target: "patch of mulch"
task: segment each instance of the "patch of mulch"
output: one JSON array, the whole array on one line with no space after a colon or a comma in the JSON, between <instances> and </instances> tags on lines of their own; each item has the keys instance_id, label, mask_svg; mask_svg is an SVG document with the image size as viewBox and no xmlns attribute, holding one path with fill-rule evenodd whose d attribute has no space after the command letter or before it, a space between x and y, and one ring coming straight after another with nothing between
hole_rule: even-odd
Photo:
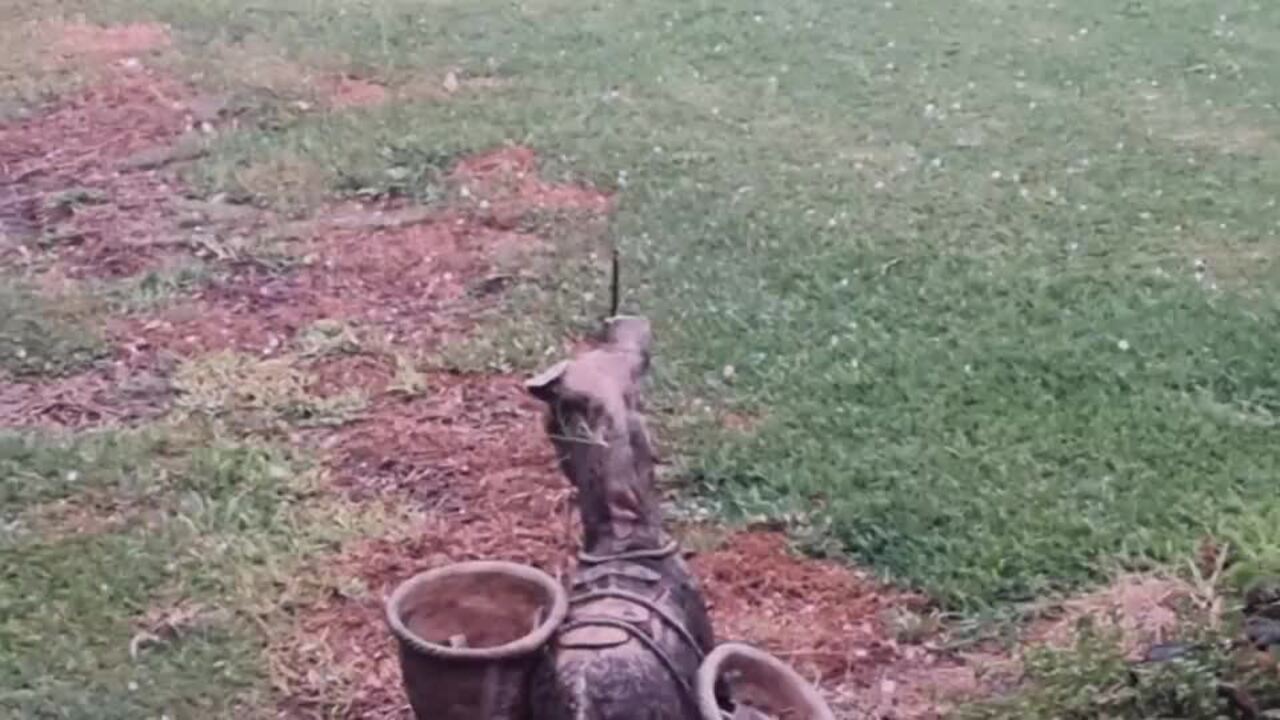
<instances>
[{"instance_id":1,"label":"patch of mulch","mask_svg":"<svg viewBox=\"0 0 1280 720\"><path fill-rule=\"evenodd\" d=\"M277 718L347 718L353 720L406 720L412 716L403 690L396 648L388 631L379 602L346 600L336 596L322 606L309 608L300 616L292 633L269 644L269 664L272 687L277 698Z\"/></svg>"},{"instance_id":2,"label":"patch of mulch","mask_svg":"<svg viewBox=\"0 0 1280 720\"><path fill-rule=\"evenodd\" d=\"M567 490L567 483L554 474L553 456L541 433L540 410L516 379L434 374L428 377L422 396L406 399L393 395L379 398L361 420L341 428L323 442L338 470L339 485L362 497L377 497L392 494L414 498L428 507L471 508L484 507L499 499L505 508L514 500L536 504L538 492Z\"/></svg>"},{"instance_id":3,"label":"patch of mulch","mask_svg":"<svg viewBox=\"0 0 1280 720\"><path fill-rule=\"evenodd\" d=\"M415 216L415 221L383 228L375 224L380 211L369 209L369 227L358 227L350 220L335 227L317 221L310 225L296 252L307 259L305 265L278 272L245 263L226 278L205 288L196 300L153 317L117 323L115 334L188 355L230 348L243 351L270 354L281 348L300 330L320 319L344 320L360 326L380 328L390 341L425 350L466 332L473 312L489 307L499 299L486 292L483 280L490 272L493 254L499 249L521 247L537 251L542 242L533 236L486 227L454 215Z\"/></svg>"},{"instance_id":4,"label":"patch of mulch","mask_svg":"<svg viewBox=\"0 0 1280 720\"><path fill-rule=\"evenodd\" d=\"M948 705L975 692L980 685L974 668L979 658L941 651L926 640L898 639L888 619L896 612L924 612L927 602L923 597L888 587L866 573L839 562L798 557L789 548L787 538L780 532L747 530L727 536L716 549L696 555L690 563L702 581L719 639L744 641L765 649L794 666L802 676L827 690L838 715L893 720L920 720L944 717Z\"/></svg>"},{"instance_id":5,"label":"patch of mulch","mask_svg":"<svg viewBox=\"0 0 1280 720\"><path fill-rule=\"evenodd\" d=\"M450 218L440 219L396 229L338 232L322 240L314 252L318 260L300 278L311 292L328 303L336 316L391 329L402 340L416 345L445 329L450 306L465 298L469 279L483 275L487 264L487 248L500 240L494 231Z\"/></svg>"},{"instance_id":6,"label":"patch of mulch","mask_svg":"<svg viewBox=\"0 0 1280 720\"><path fill-rule=\"evenodd\" d=\"M473 313L491 306L509 278L497 272L515 259L547 251L543 238L513 229L517 222L494 221L494 217L518 218L534 210L574 210L605 214L610 208L609 196L588 187L551 184L537 176L536 154L526 148L513 146L460 161L452 176L470 190L470 197L489 203L481 214L451 209L437 212L393 202L367 204L341 203L326 209L313 218L277 229L281 236L295 242L294 253L306 260L305 265L284 272L266 271L252 264L244 264L231 277L206 289L198 301L156 317L122 326L118 333L187 354L231 348L271 354L303 327L319 319L339 319L383 329L393 341L420 349L436 347L449 338L466 334Z\"/></svg>"},{"instance_id":7,"label":"patch of mulch","mask_svg":"<svg viewBox=\"0 0 1280 720\"><path fill-rule=\"evenodd\" d=\"M549 182L539 174L537 153L530 148L514 144L461 160L454 168L450 177L477 214L487 224L501 228L516 228L523 218L533 211L574 211L605 216L611 209L613 200L610 195L590 186Z\"/></svg>"},{"instance_id":8,"label":"patch of mulch","mask_svg":"<svg viewBox=\"0 0 1280 720\"><path fill-rule=\"evenodd\" d=\"M897 657L898 644L889 638L880 618L890 608L921 604L920 599L887 588L854 569L833 562L801 559L792 554L784 534L749 530L732 535L717 550L697 555L691 565L704 583L719 636L754 643L788 660L809 676L827 680L849 678L870 667L883 664Z\"/></svg>"},{"instance_id":9,"label":"patch of mulch","mask_svg":"<svg viewBox=\"0 0 1280 720\"><path fill-rule=\"evenodd\" d=\"M247 284L231 289L223 285L205 289L198 298L164 310L153 316L118 318L109 323L109 333L116 343L138 354L169 352L182 357L191 357L222 350L232 350L269 356L283 350L296 333L326 315L313 297L297 292L284 280L265 282L256 291Z\"/></svg>"},{"instance_id":10,"label":"patch of mulch","mask_svg":"<svg viewBox=\"0 0 1280 720\"><path fill-rule=\"evenodd\" d=\"M153 267L162 258L177 252L183 211L174 203L187 189L167 163L191 155L198 143L191 130L193 120L183 101L190 91L165 77L140 67L129 69L119 68L104 82L88 88L36 117L0 126L0 227L9 241L0 246L0 261L16 265L52 255L69 277L122 277Z\"/></svg>"},{"instance_id":11,"label":"patch of mulch","mask_svg":"<svg viewBox=\"0 0 1280 720\"><path fill-rule=\"evenodd\" d=\"M354 389L365 393L372 397L377 397L386 393L395 380L397 368L394 358L369 352L337 353L336 354L304 361L303 365L315 378L313 384L307 388L308 392L318 397L327 398L341 395Z\"/></svg>"},{"instance_id":12,"label":"patch of mulch","mask_svg":"<svg viewBox=\"0 0 1280 720\"><path fill-rule=\"evenodd\" d=\"M123 363L117 363L65 378L24 382L0 382L0 427L15 428L63 428L80 429L104 425L131 425L160 417L169 409L172 399L171 389L163 372L155 368L153 359L151 368L131 367Z\"/></svg>"}]
</instances>

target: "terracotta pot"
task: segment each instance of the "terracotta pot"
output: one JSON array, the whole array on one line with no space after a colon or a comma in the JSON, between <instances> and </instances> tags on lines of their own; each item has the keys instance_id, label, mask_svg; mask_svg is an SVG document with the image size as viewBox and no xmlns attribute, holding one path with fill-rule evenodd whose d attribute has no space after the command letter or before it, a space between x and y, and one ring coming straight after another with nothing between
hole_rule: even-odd
<instances>
[{"instance_id":1,"label":"terracotta pot","mask_svg":"<svg viewBox=\"0 0 1280 720\"><path fill-rule=\"evenodd\" d=\"M725 643L718 646L706 657L698 671L696 690L701 720L723 720L727 718L777 718L781 720L834 720L834 715L816 690L785 663L762 650L741 643ZM718 704L716 692L717 683L726 687L735 706L731 713L726 711Z\"/></svg>"},{"instance_id":2,"label":"terracotta pot","mask_svg":"<svg viewBox=\"0 0 1280 720\"><path fill-rule=\"evenodd\" d=\"M548 640L566 616L568 602L565 590L547 574L528 566L504 562L485 561L454 564L417 575L399 586L385 603L389 627L399 642L402 673L410 703L418 720L520 720L527 715L528 679Z\"/></svg>"}]
</instances>

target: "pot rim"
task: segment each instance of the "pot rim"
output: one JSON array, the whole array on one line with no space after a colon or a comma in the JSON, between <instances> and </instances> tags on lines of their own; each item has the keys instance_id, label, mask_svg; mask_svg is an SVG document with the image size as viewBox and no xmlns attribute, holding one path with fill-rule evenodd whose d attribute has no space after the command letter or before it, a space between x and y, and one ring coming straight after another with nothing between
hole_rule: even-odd
<instances>
[{"instance_id":1,"label":"pot rim","mask_svg":"<svg viewBox=\"0 0 1280 720\"><path fill-rule=\"evenodd\" d=\"M565 618L568 610L568 600L566 590L548 574L531 566L504 561L469 561L456 563L420 573L401 583L385 601L385 614L390 630L401 641L420 653L432 657L461 660L494 660L518 657L532 653L544 646ZM456 648L427 641L414 633L404 624L400 609L407 597L423 586L451 577L472 574L505 574L538 586L546 592L550 600L547 615L541 623L529 633L502 645L480 648Z\"/></svg>"},{"instance_id":2,"label":"pot rim","mask_svg":"<svg viewBox=\"0 0 1280 720\"><path fill-rule=\"evenodd\" d=\"M719 720L722 716L715 694L715 686L725 661L735 656L742 657L765 666L769 670L777 673L797 688L800 695L808 706L810 720L835 720L834 714L813 686L802 678L789 664L762 650L744 643L726 642L715 647L702 663L697 673L696 690L700 715L705 720Z\"/></svg>"}]
</instances>

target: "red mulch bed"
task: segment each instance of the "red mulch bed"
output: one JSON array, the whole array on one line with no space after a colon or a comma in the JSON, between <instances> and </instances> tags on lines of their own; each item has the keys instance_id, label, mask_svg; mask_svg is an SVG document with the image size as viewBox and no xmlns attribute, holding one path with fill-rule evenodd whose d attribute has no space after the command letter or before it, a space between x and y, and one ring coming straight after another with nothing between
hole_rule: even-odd
<instances>
[{"instance_id":1,"label":"red mulch bed","mask_svg":"<svg viewBox=\"0 0 1280 720\"><path fill-rule=\"evenodd\" d=\"M128 170L125 162L143 150L173 145L193 124L182 102L190 94L183 86L141 68L115 73L108 83L91 87L46 113L12 124L0 125L0 220L12 228L23 227L29 237L25 243L0 247L0 260L13 265L25 264L36 253L51 253L68 277L119 277L136 274L156 265L160 258L178 251L173 244L177 236L179 213L171 202L187 189L170 168Z\"/></svg>"},{"instance_id":2,"label":"red mulch bed","mask_svg":"<svg viewBox=\"0 0 1280 720\"><path fill-rule=\"evenodd\" d=\"M612 209L612 199L609 194L585 185L549 183L538 173L538 158L533 150L524 146L508 146L462 160L454 168L451 177L486 224L501 228L514 228L530 212L539 210L574 211L605 215Z\"/></svg>"},{"instance_id":3,"label":"red mulch bed","mask_svg":"<svg viewBox=\"0 0 1280 720\"><path fill-rule=\"evenodd\" d=\"M720 636L752 642L780 655L811 677L842 681L865 669L894 660L898 645L887 640L881 617L886 610L898 606L920 604L918 599L888 588L846 566L832 562L799 558L789 550L786 538L781 533L748 531L731 535L719 549L693 558L693 568L704 584Z\"/></svg>"},{"instance_id":4,"label":"red mulch bed","mask_svg":"<svg viewBox=\"0 0 1280 720\"><path fill-rule=\"evenodd\" d=\"M457 316L467 298L466 281L482 267L485 241L491 237L484 229L440 221L393 230L333 234L316 242L311 264L277 273L246 264L228 279L205 288L196 300L146 319L130 319L113 329L118 336L142 339L151 345L190 355L225 349L269 354L283 348L297 332L320 319L338 319L383 328L396 342L417 347L434 347L447 332L462 333Z\"/></svg>"},{"instance_id":5,"label":"red mulch bed","mask_svg":"<svg viewBox=\"0 0 1280 720\"><path fill-rule=\"evenodd\" d=\"M434 349L449 338L466 335L474 313L495 303L497 298L483 290L482 280L494 272L494 252L536 252L544 245L540 238L510 230L498 229L470 217L443 212L397 227L362 229L327 229L323 220L317 221L295 251L307 264L282 271L267 270L249 263L240 265L228 279L207 287L195 301L143 320L131 320L115 328L118 336L140 338L153 345L187 355L225 349L270 353L286 344L299 330L320 319L338 319L381 330L395 343L418 349ZM369 207L356 212L372 220L399 207ZM349 210L342 218L348 222L353 218Z\"/></svg>"},{"instance_id":6,"label":"red mulch bed","mask_svg":"<svg viewBox=\"0 0 1280 720\"><path fill-rule=\"evenodd\" d=\"M81 429L105 424L130 425L161 417L168 410L172 399L168 384L161 373L154 369L128 367L121 363L60 379L23 382L0 382L0 428L58 428Z\"/></svg>"}]
</instances>

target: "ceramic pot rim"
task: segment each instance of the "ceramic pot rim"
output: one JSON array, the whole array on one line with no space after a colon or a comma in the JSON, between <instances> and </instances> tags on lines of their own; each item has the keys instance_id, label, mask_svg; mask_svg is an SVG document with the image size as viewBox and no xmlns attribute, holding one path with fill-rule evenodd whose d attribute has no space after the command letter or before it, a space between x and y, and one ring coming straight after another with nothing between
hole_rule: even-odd
<instances>
[{"instance_id":1,"label":"ceramic pot rim","mask_svg":"<svg viewBox=\"0 0 1280 720\"><path fill-rule=\"evenodd\" d=\"M549 575L531 566L502 561L473 561L456 563L418 574L400 584L385 602L386 619L393 634L402 642L423 655L444 659L485 661L519 657L533 653L546 644L567 614L568 602L566 590ZM451 577L483 574L506 575L538 586L550 601L546 617L534 630L506 644L482 648L457 648L430 642L413 633L404 623L401 610L405 601L423 587Z\"/></svg>"},{"instance_id":2,"label":"ceramic pot rim","mask_svg":"<svg viewBox=\"0 0 1280 720\"><path fill-rule=\"evenodd\" d=\"M791 666L770 654L747 644L728 642L719 645L707 656L698 670L696 690L700 714L703 720L719 720L722 716L715 695L715 686L725 662L737 656L764 666L794 686L807 705L809 713L806 717L812 720L836 720L828 706L811 684L804 680Z\"/></svg>"}]
</instances>

